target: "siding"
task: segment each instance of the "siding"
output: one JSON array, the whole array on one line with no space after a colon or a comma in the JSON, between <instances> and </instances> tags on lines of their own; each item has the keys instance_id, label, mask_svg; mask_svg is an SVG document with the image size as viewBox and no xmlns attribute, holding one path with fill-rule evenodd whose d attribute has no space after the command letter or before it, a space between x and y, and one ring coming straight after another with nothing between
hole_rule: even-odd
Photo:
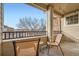
<instances>
[{"instance_id":1,"label":"siding","mask_svg":"<svg viewBox=\"0 0 79 59\"><path fill-rule=\"evenodd\" d=\"M79 42L79 24L75 25L65 25L65 19L66 15L65 17L61 19L61 21L62 27L61 25L62 29L62 32L73 40L73 41L78 42ZM72 15L74 13L69 14ZM78 12L77 11L77 13L78 13ZM68 16L68 15L67 14L67 16Z\"/></svg>"}]
</instances>

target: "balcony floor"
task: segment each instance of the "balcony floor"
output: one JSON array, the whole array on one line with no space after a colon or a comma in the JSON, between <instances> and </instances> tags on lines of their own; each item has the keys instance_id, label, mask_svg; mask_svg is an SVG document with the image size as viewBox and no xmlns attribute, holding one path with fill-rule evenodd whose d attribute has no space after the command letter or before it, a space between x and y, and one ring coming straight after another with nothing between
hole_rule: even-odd
<instances>
[{"instance_id":1,"label":"balcony floor","mask_svg":"<svg viewBox=\"0 0 79 59\"><path fill-rule=\"evenodd\" d=\"M39 56L62 56L62 54L59 48L57 50L57 47L53 46L55 47L51 47L49 52L48 54L48 49L45 49L39 53Z\"/></svg>"},{"instance_id":2,"label":"balcony floor","mask_svg":"<svg viewBox=\"0 0 79 59\"><path fill-rule=\"evenodd\" d=\"M61 41L61 47L64 54L64 56L79 56L79 43L71 42L67 41L63 41L62 43ZM49 54L47 54L48 50L47 49L42 52L41 51L39 55L42 56L63 56L60 49L59 48L57 49L58 48L53 46L50 50Z\"/></svg>"}]
</instances>

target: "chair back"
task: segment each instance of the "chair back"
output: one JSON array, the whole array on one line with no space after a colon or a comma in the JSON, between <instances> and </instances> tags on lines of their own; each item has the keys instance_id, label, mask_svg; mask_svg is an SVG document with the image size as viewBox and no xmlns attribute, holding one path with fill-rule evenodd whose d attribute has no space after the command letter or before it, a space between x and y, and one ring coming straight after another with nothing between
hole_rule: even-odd
<instances>
[{"instance_id":1,"label":"chair back","mask_svg":"<svg viewBox=\"0 0 79 59\"><path fill-rule=\"evenodd\" d=\"M62 36L62 34L57 34L57 36L55 41L58 45L60 43Z\"/></svg>"},{"instance_id":2,"label":"chair back","mask_svg":"<svg viewBox=\"0 0 79 59\"><path fill-rule=\"evenodd\" d=\"M37 38L35 38L31 40L27 39L28 40L20 40L16 41L13 43L14 47L14 51L16 56L36 56L37 54L38 44L39 42Z\"/></svg>"}]
</instances>

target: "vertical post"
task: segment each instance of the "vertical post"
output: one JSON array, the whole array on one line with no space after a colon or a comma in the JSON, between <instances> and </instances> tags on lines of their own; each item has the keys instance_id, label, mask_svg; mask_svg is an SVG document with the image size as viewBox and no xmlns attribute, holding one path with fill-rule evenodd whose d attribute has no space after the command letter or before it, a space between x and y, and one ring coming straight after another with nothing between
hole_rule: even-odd
<instances>
[{"instance_id":1,"label":"vertical post","mask_svg":"<svg viewBox=\"0 0 79 59\"><path fill-rule=\"evenodd\" d=\"M6 39L6 32L4 32L4 39Z\"/></svg>"},{"instance_id":2,"label":"vertical post","mask_svg":"<svg viewBox=\"0 0 79 59\"><path fill-rule=\"evenodd\" d=\"M16 47L16 43L17 42L13 41L14 52L14 56L17 56Z\"/></svg>"},{"instance_id":3,"label":"vertical post","mask_svg":"<svg viewBox=\"0 0 79 59\"><path fill-rule=\"evenodd\" d=\"M0 3L0 57L2 54L2 33L3 21L3 13L2 8L3 10L2 5L2 3Z\"/></svg>"},{"instance_id":4,"label":"vertical post","mask_svg":"<svg viewBox=\"0 0 79 59\"><path fill-rule=\"evenodd\" d=\"M21 34L22 33L18 32L19 34L19 38L21 38Z\"/></svg>"},{"instance_id":5,"label":"vertical post","mask_svg":"<svg viewBox=\"0 0 79 59\"><path fill-rule=\"evenodd\" d=\"M16 39L17 37L17 31L16 33Z\"/></svg>"},{"instance_id":6,"label":"vertical post","mask_svg":"<svg viewBox=\"0 0 79 59\"><path fill-rule=\"evenodd\" d=\"M10 32L8 32L9 36L8 38L10 39Z\"/></svg>"},{"instance_id":7,"label":"vertical post","mask_svg":"<svg viewBox=\"0 0 79 59\"><path fill-rule=\"evenodd\" d=\"M26 32L24 30L25 35L24 33L24 37L26 37Z\"/></svg>"},{"instance_id":8,"label":"vertical post","mask_svg":"<svg viewBox=\"0 0 79 59\"><path fill-rule=\"evenodd\" d=\"M39 47L40 39L39 37L37 47L36 56L39 56Z\"/></svg>"},{"instance_id":9,"label":"vertical post","mask_svg":"<svg viewBox=\"0 0 79 59\"><path fill-rule=\"evenodd\" d=\"M23 31L22 33L22 39L23 37Z\"/></svg>"},{"instance_id":10,"label":"vertical post","mask_svg":"<svg viewBox=\"0 0 79 59\"><path fill-rule=\"evenodd\" d=\"M47 15L47 19L46 24L46 29L49 40L50 41L54 41L53 38L53 8L50 4L48 7L47 13L46 11Z\"/></svg>"},{"instance_id":11,"label":"vertical post","mask_svg":"<svg viewBox=\"0 0 79 59\"><path fill-rule=\"evenodd\" d=\"M14 32L12 32L12 37L14 40Z\"/></svg>"},{"instance_id":12,"label":"vertical post","mask_svg":"<svg viewBox=\"0 0 79 59\"><path fill-rule=\"evenodd\" d=\"M61 17L60 19L60 34L61 32Z\"/></svg>"}]
</instances>

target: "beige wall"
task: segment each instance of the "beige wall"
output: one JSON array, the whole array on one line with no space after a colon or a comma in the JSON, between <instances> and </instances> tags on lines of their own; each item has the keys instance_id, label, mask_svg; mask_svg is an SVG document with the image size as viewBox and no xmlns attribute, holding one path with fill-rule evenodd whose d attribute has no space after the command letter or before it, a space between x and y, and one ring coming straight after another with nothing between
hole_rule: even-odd
<instances>
[{"instance_id":1,"label":"beige wall","mask_svg":"<svg viewBox=\"0 0 79 59\"><path fill-rule=\"evenodd\" d=\"M3 56L14 56L14 52L13 43L11 42L5 42L1 45L3 46L2 53Z\"/></svg>"},{"instance_id":2,"label":"beige wall","mask_svg":"<svg viewBox=\"0 0 79 59\"><path fill-rule=\"evenodd\" d=\"M67 15L63 18L61 20L62 28L62 32L69 37L72 38L73 41L78 42L79 42L79 24L75 25L66 25L65 22L65 17L71 15L76 13L72 13ZM79 12L75 12L78 13L79 13Z\"/></svg>"},{"instance_id":3,"label":"beige wall","mask_svg":"<svg viewBox=\"0 0 79 59\"><path fill-rule=\"evenodd\" d=\"M53 20L53 26L52 24L53 30L54 31L60 31L60 25L61 15L60 15L55 12L53 12L53 16L51 17L53 17L52 22Z\"/></svg>"},{"instance_id":4,"label":"beige wall","mask_svg":"<svg viewBox=\"0 0 79 59\"><path fill-rule=\"evenodd\" d=\"M53 31L60 31L60 24L61 18L57 16L53 19Z\"/></svg>"}]
</instances>

